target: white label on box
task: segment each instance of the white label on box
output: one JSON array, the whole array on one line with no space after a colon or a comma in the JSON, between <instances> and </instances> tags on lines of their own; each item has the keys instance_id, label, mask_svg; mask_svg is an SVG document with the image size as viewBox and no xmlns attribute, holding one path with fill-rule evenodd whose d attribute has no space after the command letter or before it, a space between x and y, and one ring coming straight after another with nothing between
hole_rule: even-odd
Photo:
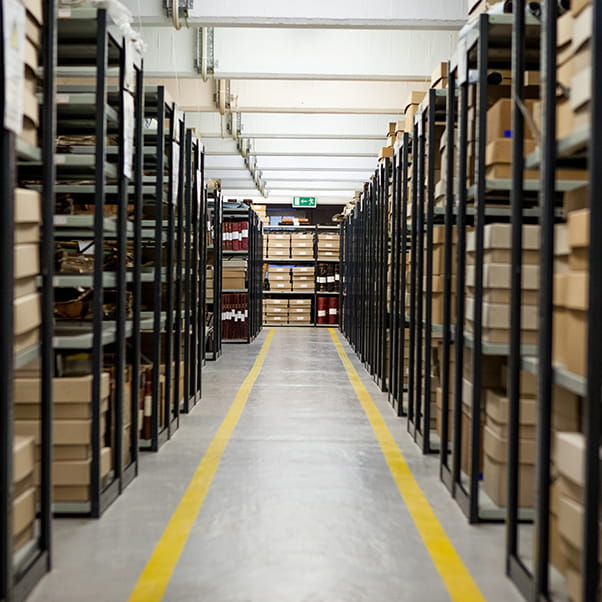
<instances>
[{"instance_id":1,"label":"white label on box","mask_svg":"<svg viewBox=\"0 0 602 602\"><path fill-rule=\"evenodd\" d=\"M24 62L26 35L25 30L25 7L17 0L2 0L4 25L4 60L5 66L4 99L5 106L4 113L4 127L18 135L22 132L24 85Z\"/></svg>"},{"instance_id":2,"label":"white label on box","mask_svg":"<svg viewBox=\"0 0 602 602\"><path fill-rule=\"evenodd\" d=\"M180 146L177 144L172 144L172 189L171 191L172 195L171 202L176 204L177 199L179 184L179 176L180 150ZM179 127L179 123L175 128Z\"/></svg>"},{"instance_id":3,"label":"white label on box","mask_svg":"<svg viewBox=\"0 0 602 602\"><path fill-rule=\"evenodd\" d=\"M336 308L329 308L329 315L337 315L338 312Z\"/></svg>"},{"instance_id":4,"label":"white label on box","mask_svg":"<svg viewBox=\"0 0 602 602\"><path fill-rule=\"evenodd\" d=\"M325 317L326 315L326 311L324 310L318 310L318 317Z\"/></svg>"},{"instance_id":5,"label":"white label on box","mask_svg":"<svg viewBox=\"0 0 602 602\"><path fill-rule=\"evenodd\" d=\"M70 100L70 96L67 94L57 94L56 97L56 104L69 104Z\"/></svg>"},{"instance_id":6,"label":"white label on box","mask_svg":"<svg viewBox=\"0 0 602 602\"><path fill-rule=\"evenodd\" d=\"M69 8L59 8L58 11L58 18L70 18L71 16L71 9Z\"/></svg>"},{"instance_id":7,"label":"white label on box","mask_svg":"<svg viewBox=\"0 0 602 602\"><path fill-rule=\"evenodd\" d=\"M135 109L133 96L129 92L123 91L124 120L124 176L130 179L133 177L134 138L135 120Z\"/></svg>"}]
</instances>

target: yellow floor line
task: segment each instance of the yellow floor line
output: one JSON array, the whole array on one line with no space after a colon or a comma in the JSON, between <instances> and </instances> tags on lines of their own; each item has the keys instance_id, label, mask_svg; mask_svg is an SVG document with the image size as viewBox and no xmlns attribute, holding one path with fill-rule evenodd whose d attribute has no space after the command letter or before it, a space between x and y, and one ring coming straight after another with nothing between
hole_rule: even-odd
<instances>
[{"instance_id":1,"label":"yellow floor line","mask_svg":"<svg viewBox=\"0 0 602 602\"><path fill-rule=\"evenodd\" d=\"M444 582L452 600L466 602L485 601L478 587L450 541L410 470L401 451L344 349L335 330L329 329L332 338L350 381L360 401L373 429L394 480L438 572Z\"/></svg>"},{"instance_id":2,"label":"yellow floor line","mask_svg":"<svg viewBox=\"0 0 602 602\"><path fill-rule=\"evenodd\" d=\"M276 330L270 330L261 350L251 370L240 387L228 412L195 472L188 487L162 535L154 551L129 598L129 602L158 602L162 599L171 577L204 502L222 456L246 404L250 392L261 370Z\"/></svg>"}]
</instances>

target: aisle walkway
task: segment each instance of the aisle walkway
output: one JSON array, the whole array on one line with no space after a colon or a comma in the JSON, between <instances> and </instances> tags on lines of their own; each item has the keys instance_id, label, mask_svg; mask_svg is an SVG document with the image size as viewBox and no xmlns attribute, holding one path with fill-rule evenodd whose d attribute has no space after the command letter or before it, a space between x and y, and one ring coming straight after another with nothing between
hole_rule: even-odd
<instances>
[{"instance_id":1,"label":"aisle walkway","mask_svg":"<svg viewBox=\"0 0 602 602\"><path fill-rule=\"evenodd\" d=\"M435 601L453 599L465 601L480 599L507 602L521 599L503 573L503 526L470 527L438 479L438 459L421 456L388 404L345 343L344 348L376 407L375 417L382 416L448 537L426 545L390 471L373 429L353 387L328 329L277 329L263 365L229 441L214 441L211 450L226 447L179 560L176 553L179 528L185 528L185 521L173 522L161 538L191 479L270 333L266 330L252 346L227 346L223 358L205 369L204 398L190 416L184 417L181 429L158 455L143 454L140 476L99 521L67 520L55 521L55 570L35 589L31 602L124 602L129 599L149 602L156 599L148 588L148 578L166 581L164 600L172 602L364 602ZM142 574L160 539L156 552L160 562ZM434 547L445 552L435 565L431 554ZM463 562L454 563L452 544ZM169 580L169 558L175 563ZM447 587L437 568L448 576ZM429 510L426 503L413 511ZM438 524L433 515L429 528ZM390 453L400 455L393 445Z\"/></svg>"}]
</instances>

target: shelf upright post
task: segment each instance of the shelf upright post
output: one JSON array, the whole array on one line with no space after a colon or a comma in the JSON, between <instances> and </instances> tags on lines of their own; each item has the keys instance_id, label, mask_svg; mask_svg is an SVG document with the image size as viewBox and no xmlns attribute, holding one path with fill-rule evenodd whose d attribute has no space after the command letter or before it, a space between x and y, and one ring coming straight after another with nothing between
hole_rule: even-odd
<instances>
[{"instance_id":1,"label":"shelf upright post","mask_svg":"<svg viewBox=\"0 0 602 602\"><path fill-rule=\"evenodd\" d=\"M455 375L450 375L450 367L452 336L451 329L451 302L453 291L452 261L453 257L453 226L454 196L455 134L457 107L456 86L456 71L449 61L448 66L449 76L448 80L446 122L446 164L442 167L445 171L446 194L445 209L445 238L444 271L443 316L443 335L441 384L442 390L440 465L440 479L450 485L448 477L451 473L449 462L449 437L450 429L449 418L450 396L450 378Z\"/></svg>"},{"instance_id":2,"label":"shelf upright post","mask_svg":"<svg viewBox=\"0 0 602 602\"><path fill-rule=\"evenodd\" d=\"M533 596L548 598L549 592L549 540L551 429L553 368L552 363L553 322L554 230L556 135L556 48L558 8L555 2L543 2L541 46L542 112L541 150L540 231L540 259L538 369L537 453L536 458L536 506ZM596 177L596 170L592 169L591 177Z\"/></svg>"},{"instance_id":3,"label":"shelf upright post","mask_svg":"<svg viewBox=\"0 0 602 602\"><path fill-rule=\"evenodd\" d=\"M12 565L13 561L13 509L12 504L13 482L13 417L14 343L13 339L14 325L14 292L13 288L14 276L13 260L14 254L14 195L16 171L15 158L15 134L6 128L4 117L7 108L4 91L0 96L0 102L2 122L0 149L1 198L0 207L0 251L2 259L0 263L0 292L1 314L3 318L3 335L0 339L0 464L2 468L0 475L0 598L7 601L12 598L14 585ZM3 43L0 47L0 80L3 86L7 77L6 58ZM4 32L4 9L0 4L0 26Z\"/></svg>"},{"instance_id":4,"label":"shelf upright post","mask_svg":"<svg viewBox=\"0 0 602 602\"><path fill-rule=\"evenodd\" d=\"M522 254L523 239L522 230L522 208L524 184L524 119L521 109L524 99L525 43L525 0L513 0L512 58L512 186L510 195L511 209L511 293L510 316L510 350L508 360L508 394L509 402L508 425L508 488L506 510L506 572L526 598L530 597L532 585L532 576L518 557L519 537L518 527L519 517L519 471L521 358Z\"/></svg>"},{"instance_id":5,"label":"shelf upright post","mask_svg":"<svg viewBox=\"0 0 602 602\"><path fill-rule=\"evenodd\" d=\"M207 192L204 180L204 148L199 139L198 144L195 183L195 192L197 231L199 249L198 256L198 267L199 279L197 285L198 311L197 318L199 336L197 350L198 357L197 366L197 387L199 401L202 396L202 371L206 358L206 306L207 302L206 289L206 271L208 258L207 241L207 223L208 209Z\"/></svg>"},{"instance_id":6,"label":"shelf upright post","mask_svg":"<svg viewBox=\"0 0 602 602\"><path fill-rule=\"evenodd\" d=\"M472 318L473 323L472 376L471 423L470 441L472 446L469 460L470 472L470 481L468 495L468 517L471 524L479 521L479 490L481 438L482 331L483 299L483 266L486 188L486 169L485 165L488 89L487 77L489 44L489 16L484 14L479 17L479 37L477 47L477 68L478 72L477 99L476 149L475 156L476 165L475 176L476 181L475 208L475 251L474 312Z\"/></svg>"},{"instance_id":7,"label":"shelf upright post","mask_svg":"<svg viewBox=\"0 0 602 602\"><path fill-rule=\"evenodd\" d=\"M139 69L136 69L135 119L134 132L134 262L132 286L133 292L133 311L132 356L131 409L132 420L130 445L132 462L135 466L134 473L136 477L138 473L139 439L139 431L137 421L140 401L141 341L141 307L142 289L140 276L142 267L142 222L144 198L143 193L144 149L144 134L143 130L144 118L144 82L143 61L141 60Z\"/></svg>"},{"instance_id":8,"label":"shelf upright post","mask_svg":"<svg viewBox=\"0 0 602 602\"><path fill-rule=\"evenodd\" d=\"M391 175L392 169L392 164L391 159L386 158L384 162L383 173L383 178L381 216L381 238L382 260L381 265L382 281L381 294L382 292L381 305L382 316L381 321L382 326L381 335L381 363L382 383L381 390L385 392L389 390L390 386L390 374L387 363L387 331L392 337L391 326L391 320L390 316L391 308L388 304L388 283L389 270L388 266L389 252L388 221L388 213Z\"/></svg>"},{"instance_id":9,"label":"shelf upright post","mask_svg":"<svg viewBox=\"0 0 602 602\"><path fill-rule=\"evenodd\" d=\"M185 323L184 346L184 380L183 403L182 411L187 414L190 410L191 392L191 374L194 374L196 367L196 357L191 353L195 346L193 341L196 331L194 324L194 300L193 279L197 279L197 274L192 270L195 266L193 258L196 248L194 229L194 220L192 216L192 201L195 154L193 145L192 130L186 130L184 174L185 182L184 211L183 219L185 224L184 229L185 233L184 238L185 267L184 284L184 309ZM179 253L183 252L180 248Z\"/></svg>"},{"instance_id":10,"label":"shelf upright post","mask_svg":"<svg viewBox=\"0 0 602 602\"><path fill-rule=\"evenodd\" d=\"M176 105L171 103L169 112L170 116L169 145L170 146L168 188L168 221L166 271L166 298L165 351L165 387L164 412L166 423L168 440L172 436L172 426L174 422L172 405L175 391L172 387L172 380L174 373L174 328L175 324L174 309L174 290L176 221L177 187L179 183L175 180L179 175L179 161L176 162L177 137L179 132L179 123Z\"/></svg>"},{"instance_id":11,"label":"shelf upright post","mask_svg":"<svg viewBox=\"0 0 602 602\"><path fill-rule=\"evenodd\" d=\"M598 263L602 254L602 241L600 234L602 227L602 212L599 199L602 192L602 177L599 167L602 163L602 134L599 127L602 122L602 76L600 72L602 68L602 5L596 0L593 4L592 58L591 135L589 154L590 185L589 194L590 225L589 238L589 267L587 365L587 382L584 418L585 432L585 474L583 530L584 532L582 590L583 600L594 600L599 594L599 520L600 498L600 472L599 451L601 442L600 429L602 394L602 376L600 372L600 357L602 357L602 321L599 310L602 303L602 277Z\"/></svg>"},{"instance_id":12,"label":"shelf upright post","mask_svg":"<svg viewBox=\"0 0 602 602\"><path fill-rule=\"evenodd\" d=\"M160 411L160 402L161 390L160 385L161 377L160 370L162 355L161 334L163 330L161 316L162 312L163 284L162 272L164 231L163 226L163 215L165 192L165 132L166 112L165 89L162 85L157 88L157 120L156 159L155 226L154 286L153 297L154 312L153 317L153 330L156 335L153 347L152 385L151 450L155 452L159 451Z\"/></svg>"},{"instance_id":13,"label":"shelf upright post","mask_svg":"<svg viewBox=\"0 0 602 602\"><path fill-rule=\"evenodd\" d=\"M390 160L386 157L382 162L379 172L378 219L378 243L377 250L378 282L379 286L378 295L378 316L376 334L376 338L378 346L377 361L377 371L379 387L383 392L387 391L386 354L387 332L388 325L387 306L388 249L387 228L387 214L388 186L390 170Z\"/></svg>"},{"instance_id":14,"label":"shelf upright post","mask_svg":"<svg viewBox=\"0 0 602 602\"><path fill-rule=\"evenodd\" d=\"M181 377L182 337L183 332L182 325L183 278L184 264L183 260L184 242L184 214L185 162L186 158L185 147L186 130L184 116L178 112L177 115L182 117L177 120L179 154L176 169L178 169L178 185L176 191L176 206L177 214L174 251L175 255L175 268L176 272L174 296L174 318L175 322L174 335L174 347L173 351L174 361L174 377L173 412L175 416L176 426L179 426L179 421L182 397L183 392L180 386ZM186 336L188 336L188 324L186 324ZM188 270L188 263L185 268Z\"/></svg>"},{"instance_id":15,"label":"shelf upright post","mask_svg":"<svg viewBox=\"0 0 602 602\"><path fill-rule=\"evenodd\" d=\"M435 156L436 134L436 105L437 95L436 90L429 90L429 102L427 119L428 123L428 146L426 184L427 201L426 214L426 235L425 264L426 283L424 289L426 304L425 312L424 369L424 406L422 428L423 432L422 453L433 453L430 436L431 426L431 366L432 332L433 246L433 231L435 192Z\"/></svg>"},{"instance_id":16,"label":"shelf upright post","mask_svg":"<svg viewBox=\"0 0 602 602\"><path fill-rule=\"evenodd\" d=\"M105 166L107 123L106 115L108 47L107 14L106 9L98 9L97 15L96 74L96 120L95 143L95 200L94 223L94 245L96 249L104 250L104 238ZM101 475L100 456L102 443L100 429L102 405L101 394L101 379L103 371L103 262L96 260L94 264L93 282L94 286L92 308L93 319L92 380L92 432L91 436L92 450L90 493L92 518L98 518L101 513Z\"/></svg>"},{"instance_id":17,"label":"shelf upright post","mask_svg":"<svg viewBox=\"0 0 602 602\"><path fill-rule=\"evenodd\" d=\"M392 175L393 181L391 237L391 256L392 261L391 286L390 325L389 358L388 368L389 380L388 397L392 407L397 407L399 403L399 385L398 360L399 354L398 350L400 315L399 292L400 222L399 200L401 156L399 151L394 154Z\"/></svg>"},{"instance_id":18,"label":"shelf upright post","mask_svg":"<svg viewBox=\"0 0 602 602\"><path fill-rule=\"evenodd\" d=\"M459 97L458 122L458 136L457 221L456 294L455 347L455 363L453 409L452 444L452 466L451 493L455 498L458 486L461 486L461 451L462 429L462 399L464 352L465 339L464 334L465 302L464 292L465 286L466 216L467 189L466 185L467 171L468 95L469 91L467 55L466 41L460 40L458 51L458 75Z\"/></svg>"},{"instance_id":19,"label":"shelf upright post","mask_svg":"<svg viewBox=\"0 0 602 602\"><path fill-rule=\"evenodd\" d=\"M424 278L424 265L425 205L425 112L421 110L416 116L415 123L417 154L416 160L417 166L417 178L415 184L416 204L414 208L416 215L416 252L415 256L416 270L414 281L415 311L413 318L415 345L414 384L414 401L413 438L417 442L420 437L424 438L423 426L424 408L426 401L423 397L423 338L424 328L423 324L424 308L423 282Z\"/></svg>"},{"instance_id":20,"label":"shelf upright post","mask_svg":"<svg viewBox=\"0 0 602 602\"><path fill-rule=\"evenodd\" d=\"M420 151L419 132L417 123L413 123L412 154L412 203L410 257L411 255L410 278L410 294L409 335L410 342L409 357L408 407L407 429L415 440L417 415L416 408L416 378L417 352L416 327L417 299L417 277L418 271L417 260L418 244L417 240L418 236L418 167L420 159Z\"/></svg>"},{"instance_id":21,"label":"shelf upright post","mask_svg":"<svg viewBox=\"0 0 602 602\"><path fill-rule=\"evenodd\" d=\"M124 96L127 92L125 86L125 77L126 63L134 59L127 52L127 46L123 38L120 50L118 89L119 98L118 103L119 113L118 136L118 159L117 168L118 190L117 227L116 239L117 251L116 286L117 295L116 311L115 366L115 417L114 434L115 456L115 477L122 487L123 460L123 429L126 345L126 293L127 281L126 266L127 244L127 220L129 179L125 172L125 115L126 105Z\"/></svg>"},{"instance_id":22,"label":"shelf upright post","mask_svg":"<svg viewBox=\"0 0 602 602\"><path fill-rule=\"evenodd\" d=\"M45 569L50 572L52 565L52 424L54 359L53 346L54 324L54 291L53 287L54 267L54 199L56 179L56 168L53 161L56 136L56 94L57 32L56 22L57 14L56 0L48 0L44 5L43 46L43 63L44 71L42 117L42 181L43 185L42 202L41 257L42 286L41 363L41 448L40 471L40 550L47 555Z\"/></svg>"},{"instance_id":23,"label":"shelf upright post","mask_svg":"<svg viewBox=\"0 0 602 602\"><path fill-rule=\"evenodd\" d=\"M397 413L399 417L406 415L408 410L404 407L405 375L405 344L407 331L406 324L407 267L408 201L408 180L410 135L408 132L404 132L402 144L401 175L401 253L400 288L401 334L399 338L399 360L398 364L399 394Z\"/></svg>"},{"instance_id":24,"label":"shelf upright post","mask_svg":"<svg viewBox=\"0 0 602 602\"><path fill-rule=\"evenodd\" d=\"M221 289L223 261L223 206L221 192L217 190L214 193L214 215L215 243L214 255L216 263L214 286L215 293L214 312L214 330L215 352L215 359L221 354L222 348L222 333L223 333L221 316L222 308L222 296Z\"/></svg>"}]
</instances>

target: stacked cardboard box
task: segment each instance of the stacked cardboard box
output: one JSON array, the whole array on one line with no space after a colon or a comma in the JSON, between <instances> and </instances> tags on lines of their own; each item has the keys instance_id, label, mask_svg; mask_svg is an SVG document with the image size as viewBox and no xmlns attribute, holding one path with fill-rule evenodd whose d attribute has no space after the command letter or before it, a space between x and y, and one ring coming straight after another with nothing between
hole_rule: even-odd
<instances>
[{"instance_id":1,"label":"stacked cardboard box","mask_svg":"<svg viewBox=\"0 0 602 602\"><path fill-rule=\"evenodd\" d=\"M483 298L483 311L482 315L483 341L490 343L508 343L510 336L511 226L507 224L487 224L484 231ZM539 280L539 227L534 225L524 225L523 230L523 260L522 277L523 283L522 306L522 344L537 345L537 311ZM467 284L466 305L466 316L467 330L471 332L474 312L474 293L475 271L474 258L476 241L474 231L467 234L467 258L466 279Z\"/></svg>"},{"instance_id":2,"label":"stacked cardboard box","mask_svg":"<svg viewBox=\"0 0 602 602\"><path fill-rule=\"evenodd\" d=\"M472 413L473 393L472 373L473 351L465 347L463 351L462 418L461 463L462 470L468 474L472 447L470 438ZM486 389L504 389L503 370L508 358L495 356L482 356L480 360L481 364L481 389L479 393L481 441L484 441L484 429L486 417ZM479 472L483 472L485 446L481 444L480 455Z\"/></svg>"},{"instance_id":3,"label":"stacked cardboard box","mask_svg":"<svg viewBox=\"0 0 602 602\"><path fill-rule=\"evenodd\" d=\"M339 259L340 255L340 235L337 233L318 233L318 260L331 259Z\"/></svg>"},{"instance_id":4,"label":"stacked cardboard box","mask_svg":"<svg viewBox=\"0 0 602 602\"><path fill-rule=\"evenodd\" d=\"M503 507L507 506L508 439L509 401L504 391L500 389L487 389L486 394L486 418L483 443L484 453L483 476L483 488L497 506ZM537 413L537 405L535 395L535 378L530 375L522 374L521 382L534 385L521 392L520 406L519 457L518 475L519 491L519 508L533 508L535 496L536 417Z\"/></svg>"},{"instance_id":5,"label":"stacked cardboard box","mask_svg":"<svg viewBox=\"0 0 602 602\"><path fill-rule=\"evenodd\" d=\"M16 553L34 538L34 524L36 512L36 490L34 477L35 461L35 442L34 437L16 435L13 441L13 496L12 501L13 523L12 528L13 548Z\"/></svg>"},{"instance_id":6,"label":"stacked cardboard box","mask_svg":"<svg viewBox=\"0 0 602 602\"><path fill-rule=\"evenodd\" d=\"M289 299L285 298L286 299L263 299L263 320L265 324L287 324L289 316Z\"/></svg>"},{"instance_id":7,"label":"stacked cardboard box","mask_svg":"<svg viewBox=\"0 0 602 602\"><path fill-rule=\"evenodd\" d=\"M424 98L426 93L425 91L411 91L404 105L405 125L405 130L409 132L413 132L414 126L414 120L418 107Z\"/></svg>"},{"instance_id":8,"label":"stacked cardboard box","mask_svg":"<svg viewBox=\"0 0 602 602\"><path fill-rule=\"evenodd\" d=\"M40 271L39 246L39 230L41 218L41 198L39 192L18 188L15 191L15 221L14 234L15 238L14 259L14 340L15 353L21 352L39 343L39 327L41 323L41 315L40 298L37 286L36 279Z\"/></svg>"},{"instance_id":9,"label":"stacked cardboard box","mask_svg":"<svg viewBox=\"0 0 602 602\"><path fill-rule=\"evenodd\" d=\"M440 62L434 70L431 76L431 88L436 89L446 89L448 81L448 62Z\"/></svg>"},{"instance_id":10,"label":"stacked cardboard box","mask_svg":"<svg viewBox=\"0 0 602 602\"><path fill-rule=\"evenodd\" d=\"M555 268L554 315L555 330L554 341L554 360L564 364L569 371L580 376L585 376L586 370L587 312L588 308L588 256L589 234L589 209L582 209L569 213L567 221L567 249L557 247L557 252L569 251L567 263L556 260Z\"/></svg>"},{"instance_id":11,"label":"stacked cardboard box","mask_svg":"<svg viewBox=\"0 0 602 602\"><path fill-rule=\"evenodd\" d=\"M269 259L279 259L290 258L291 246L291 235L288 233L271 233L266 236L267 242L267 253L266 257Z\"/></svg>"},{"instance_id":12,"label":"stacked cardboard box","mask_svg":"<svg viewBox=\"0 0 602 602\"><path fill-rule=\"evenodd\" d=\"M213 265L207 265L206 270L206 299L208 302L213 299L214 295L214 282L215 270Z\"/></svg>"},{"instance_id":13,"label":"stacked cardboard box","mask_svg":"<svg viewBox=\"0 0 602 602\"><path fill-rule=\"evenodd\" d=\"M571 57L567 64L571 76L570 91L570 108L573 114L573 130L578 131L589 127L591 120L592 70L591 47L591 39L593 28L593 9L591 1L587 0L576 1L571 4L571 14L574 19L572 28Z\"/></svg>"},{"instance_id":14,"label":"stacked cardboard box","mask_svg":"<svg viewBox=\"0 0 602 602\"><path fill-rule=\"evenodd\" d=\"M56 502L84 502L90 499L92 448L92 375L87 376L53 379L53 463L52 467L53 481L53 497ZM23 376L15 377L15 419L14 426L16 435L34 438L37 447L41 439L40 426L41 416L40 393L41 380L38 376ZM111 388L109 373L104 372L101 379L101 411L100 432L101 442L105 441ZM110 447L102 447L100 459L102 479L107 476L112 466L112 451ZM39 486L39 464L36 463L35 480ZM36 449L36 461L40 460Z\"/></svg>"},{"instance_id":15,"label":"stacked cardboard box","mask_svg":"<svg viewBox=\"0 0 602 602\"><path fill-rule=\"evenodd\" d=\"M41 0L25 0L26 16L25 31L26 35L24 52L25 80L23 95L23 117L21 139L35 147L39 146L38 128L40 124L39 115L39 104L36 97L36 93L38 85L38 56L42 43L43 4Z\"/></svg>"},{"instance_id":16,"label":"stacked cardboard box","mask_svg":"<svg viewBox=\"0 0 602 602\"><path fill-rule=\"evenodd\" d=\"M246 287L247 271L247 259L233 256L231 257L224 258L222 266L222 290L232 290L245 289Z\"/></svg>"},{"instance_id":17,"label":"stacked cardboard box","mask_svg":"<svg viewBox=\"0 0 602 602\"><path fill-rule=\"evenodd\" d=\"M311 309L312 299L290 299L289 304L289 324L312 324L312 316Z\"/></svg>"},{"instance_id":18,"label":"stacked cardboard box","mask_svg":"<svg viewBox=\"0 0 602 602\"><path fill-rule=\"evenodd\" d=\"M301 266L296 266L292 268L292 288L293 292L313 292L315 289L315 268L312 266L305 267Z\"/></svg>"},{"instance_id":19,"label":"stacked cardboard box","mask_svg":"<svg viewBox=\"0 0 602 602\"><path fill-rule=\"evenodd\" d=\"M269 291L285 291L289 292L292 290L291 279L291 267L271 266L268 269Z\"/></svg>"},{"instance_id":20,"label":"stacked cardboard box","mask_svg":"<svg viewBox=\"0 0 602 602\"><path fill-rule=\"evenodd\" d=\"M436 376L437 380L437 387L434 388L435 394L435 426L440 438L442 435L442 425L443 393L441 384L443 375L442 371L443 363L443 347L441 341L433 349L433 372ZM449 379L449 389L450 395L448 409L448 441L451 441L452 427L453 400L455 380L455 348L452 342L450 346Z\"/></svg>"},{"instance_id":21,"label":"stacked cardboard box","mask_svg":"<svg viewBox=\"0 0 602 602\"><path fill-rule=\"evenodd\" d=\"M313 233L292 233L290 242L291 250L291 259L314 259L314 238Z\"/></svg>"},{"instance_id":22,"label":"stacked cardboard box","mask_svg":"<svg viewBox=\"0 0 602 602\"><path fill-rule=\"evenodd\" d=\"M501 98L487 112L487 141L486 158L487 178L511 178L512 162L512 112L513 104L510 98ZM536 142L530 129L526 126L524 149L525 156L531 153L536 148ZM526 170L525 179L534 179L538 177L537 171ZM533 111L533 101L525 100L528 110Z\"/></svg>"},{"instance_id":23,"label":"stacked cardboard box","mask_svg":"<svg viewBox=\"0 0 602 602\"><path fill-rule=\"evenodd\" d=\"M557 521L560 549L563 559L567 589L572 602L584 602L581 588L582 572L583 536L585 456L585 438L581 433L571 432L563 432L556 435L556 446L555 461L558 471L558 485L555 493L554 500L557 511Z\"/></svg>"},{"instance_id":24,"label":"stacked cardboard box","mask_svg":"<svg viewBox=\"0 0 602 602\"><path fill-rule=\"evenodd\" d=\"M444 290L445 256L445 227L435 227L433 230L433 249L432 256L433 260L432 269L432 322L435 324L443 324L443 318ZM451 307L451 320L455 321L455 315L456 301L455 294L456 288L455 284L456 280L456 229L454 225L452 233L452 284Z\"/></svg>"},{"instance_id":25,"label":"stacked cardboard box","mask_svg":"<svg viewBox=\"0 0 602 602\"><path fill-rule=\"evenodd\" d=\"M269 219L267 215L267 205L262 205L252 204L251 207L259 217L261 222L265 225L269 225Z\"/></svg>"}]
</instances>

